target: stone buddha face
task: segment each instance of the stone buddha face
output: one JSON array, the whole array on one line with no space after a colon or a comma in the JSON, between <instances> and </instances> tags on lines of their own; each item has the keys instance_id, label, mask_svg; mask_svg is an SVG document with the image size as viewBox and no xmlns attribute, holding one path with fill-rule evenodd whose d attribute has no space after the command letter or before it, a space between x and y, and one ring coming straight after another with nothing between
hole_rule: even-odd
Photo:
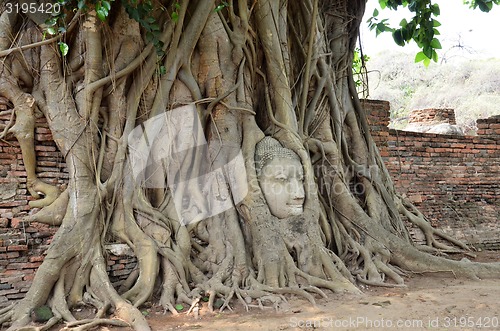
<instances>
[{"instance_id":1,"label":"stone buddha face","mask_svg":"<svg viewBox=\"0 0 500 331\"><path fill-rule=\"evenodd\" d=\"M283 148L275 138L267 137L257 144L255 157L257 174L260 186L271 213L275 216L281 219L302 214L304 201L305 197L303 181L304 176L301 162L297 155L289 149Z\"/></svg>"}]
</instances>

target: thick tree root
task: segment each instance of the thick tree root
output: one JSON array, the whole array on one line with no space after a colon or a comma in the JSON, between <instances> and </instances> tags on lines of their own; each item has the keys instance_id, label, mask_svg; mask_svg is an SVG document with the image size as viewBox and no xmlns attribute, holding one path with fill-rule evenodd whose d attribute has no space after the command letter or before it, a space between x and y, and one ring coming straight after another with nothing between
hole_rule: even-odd
<instances>
[{"instance_id":1,"label":"thick tree root","mask_svg":"<svg viewBox=\"0 0 500 331\"><path fill-rule=\"evenodd\" d=\"M129 327L131 325L121 320L115 319L106 319L98 318L96 319L90 319L80 320L72 322L66 323L66 326L61 330L82 331L89 330L101 325L107 325L121 327Z\"/></svg>"}]
</instances>

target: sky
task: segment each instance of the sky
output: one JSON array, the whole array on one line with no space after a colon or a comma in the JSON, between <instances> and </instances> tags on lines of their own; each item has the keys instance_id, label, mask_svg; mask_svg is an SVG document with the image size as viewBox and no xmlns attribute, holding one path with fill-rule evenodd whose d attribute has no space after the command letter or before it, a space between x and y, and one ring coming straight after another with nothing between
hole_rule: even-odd
<instances>
[{"instance_id":1,"label":"sky","mask_svg":"<svg viewBox=\"0 0 500 331\"><path fill-rule=\"evenodd\" d=\"M439 3L441 14L436 19L442 24L438 29L442 35L438 36L443 48L437 51L440 58L468 59L481 58L500 58L500 37L498 33L500 29L500 6L496 6L488 13L484 13L477 9L473 10L468 8L461 0L435 0L434 3ZM418 50L415 44L400 47L394 43L390 32L384 33L375 38L375 32L369 30L366 21L372 15L374 8L379 9L379 18L389 18L392 27L397 27L402 18L410 19L413 15L405 8L396 12L388 9L380 10L377 0L368 0L361 32L361 40L364 54L375 55L390 50L417 54ZM459 44L466 47L457 53L457 48L451 47Z\"/></svg>"}]
</instances>

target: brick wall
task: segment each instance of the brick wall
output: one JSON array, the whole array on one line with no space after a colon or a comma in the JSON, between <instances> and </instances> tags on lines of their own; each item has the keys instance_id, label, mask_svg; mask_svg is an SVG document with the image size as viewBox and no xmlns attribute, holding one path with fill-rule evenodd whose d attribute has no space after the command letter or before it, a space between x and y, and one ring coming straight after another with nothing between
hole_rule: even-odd
<instances>
[{"instance_id":1,"label":"brick wall","mask_svg":"<svg viewBox=\"0 0 500 331\"><path fill-rule=\"evenodd\" d=\"M426 109L415 110L411 111L409 115L409 123L430 124L444 123L448 123L452 125L456 125L456 121L454 109L442 108L430 108Z\"/></svg>"},{"instance_id":2,"label":"brick wall","mask_svg":"<svg viewBox=\"0 0 500 331\"><path fill-rule=\"evenodd\" d=\"M481 119L477 120L477 135L480 136L500 136L500 115L499 115L486 119Z\"/></svg>"},{"instance_id":3,"label":"brick wall","mask_svg":"<svg viewBox=\"0 0 500 331\"><path fill-rule=\"evenodd\" d=\"M34 277L36 270L43 261L45 252L54 234L58 227L37 223L25 223L22 218L33 212L27 204L32 198L26 190L26 174L19 145L16 139L8 136L5 140L0 140L0 307L6 306L11 301L24 297ZM37 175L44 181L62 188L66 185L68 177L66 166L62 155L58 152L50 131L44 118L36 121L35 147L37 158ZM108 269L112 282L118 286L125 279L136 264L136 258L128 255L122 256L109 255L108 262ZM0 99L0 133L11 119L11 114L4 99Z\"/></svg>"},{"instance_id":4,"label":"brick wall","mask_svg":"<svg viewBox=\"0 0 500 331\"><path fill-rule=\"evenodd\" d=\"M389 130L386 124L389 120L389 103L384 101L366 100L363 104L373 131L373 135L399 192L406 195L423 212L433 225L441 228L447 232L478 247L494 249L500 249L500 117L477 120L478 136L443 135L395 130ZM447 109L444 113L451 118Z\"/></svg>"},{"instance_id":5,"label":"brick wall","mask_svg":"<svg viewBox=\"0 0 500 331\"><path fill-rule=\"evenodd\" d=\"M0 306L6 305L8 301L23 298L34 277L35 272L43 260L45 251L50 243L51 239L57 228L37 223L27 224L21 220L30 212L28 201L32 200L26 188L26 174L19 145L16 139L8 136L6 140L0 140ZM37 120L35 133L37 161L37 171L40 178L49 183L60 186L65 184L67 177L64 160L57 150L45 121ZM11 112L7 110L7 102L0 102L0 129L2 132L11 119Z\"/></svg>"}]
</instances>

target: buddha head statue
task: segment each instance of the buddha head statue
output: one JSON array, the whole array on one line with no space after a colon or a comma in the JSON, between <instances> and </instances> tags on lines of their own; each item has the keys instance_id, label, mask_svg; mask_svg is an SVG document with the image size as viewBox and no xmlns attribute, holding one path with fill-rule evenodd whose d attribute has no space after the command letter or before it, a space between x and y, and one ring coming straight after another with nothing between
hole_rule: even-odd
<instances>
[{"instance_id":1,"label":"buddha head statue","mask_svg":"<svg viewBox=\"0 0 500 331\"><path fill-rule=\"evenodd\" d=\"M281 219L302 214L304 201L305 198L303 180L304 176L303 168L299 158L292 150L282 147L279 141L271 137L265 137L256 145L255 156L255 164L258 181L271 213L276 217Z\"/></svg>"}]
</instances>

